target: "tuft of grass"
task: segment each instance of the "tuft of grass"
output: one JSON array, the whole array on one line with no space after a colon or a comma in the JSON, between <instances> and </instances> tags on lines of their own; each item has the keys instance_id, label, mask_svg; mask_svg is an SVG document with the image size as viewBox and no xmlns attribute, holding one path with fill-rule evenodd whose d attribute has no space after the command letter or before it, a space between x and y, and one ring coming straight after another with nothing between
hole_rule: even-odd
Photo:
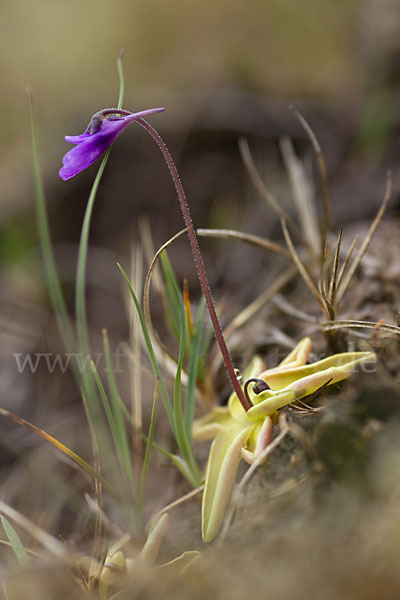
<instances>
[{"instance_id":1,"label":"tuft of grass","mask_svg":"<svg viewBox=\"0 0 400 600\"><path fill-rule=\"evenodd\" d=\"M185 315L183 301L180 305L181 311L178 315L180 328L180 334L179 338L180 342L179 353L174 385L174 398L172 403L171 401L161 369L155 353L152 341L141 306L129 279L119 263L118 266L127 285L138 315L146 347L155 376L158 382L161 397L168 419L170 426L180 451L182 454L182 458L174 457L174 463L194 487L198 487L202 479L202 475L194 456L193 449L188 441L184 424L182 408L182 399L181 376L184 352L185 334ZM178 306L178 301L175 297L176 309Z\"/></svg>"},{"instance_id":2,"label":"tuft of grass","mask_svg":"<svg viewBox=\"0 0 400 600\"><path fill-rule=\"evenodd\" d=\"M330 204L330 196L327 166L318 140L311 127L304 117L292 105L290 109L298 120L308 136L315 153L322 184L322 197L323 203L322 220L318 227L317 211L315 199L303 168L295 154L290 140L286 137L282 142L281 147L292 189L293 196L302 227L300 232L288 214L280 207L279 203L265 185L256 167L246 140L240 140L239 145L243 161L254 185L260 194L274 210L280 218L284 237L292 260L305 283L320 306L326 320L323 331L333 331L341 327L327 327L328 321L335 325L340 302L356 272L387 207L391 193L391 176L388 172L384 197L374 220L354 259L351 259L359 237L355 238L341 265L341 249L342 231L339 232L335 252L331 252L329 246ZM280 247L270 247L271 242L267 239L263 242L252 240L258 245L282 254ZM289 230L289 228L305 247L306 253L298 252ZM252 243L251 237L240 233L230 236Z\"/></svg>"}]
</instances>

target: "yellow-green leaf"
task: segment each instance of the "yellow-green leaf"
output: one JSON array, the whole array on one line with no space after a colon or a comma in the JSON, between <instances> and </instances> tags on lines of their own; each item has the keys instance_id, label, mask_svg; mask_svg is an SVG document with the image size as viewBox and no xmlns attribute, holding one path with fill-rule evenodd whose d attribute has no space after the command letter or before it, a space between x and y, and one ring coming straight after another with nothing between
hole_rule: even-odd
<instances>
[{"instance_id":1,"label":"yellow-green leaf","mask_svg":"<svg viewBox=\"0 0 400 600\"><path fill-rule=\"evenodd\" d=\"M280 390L287 387L295 382L300 384L301 380L317 373L327 372L328 370L333 369L330 373L335 377L333 383L339 381L348 377L359 363L376 361L376 355L372 352L348 352L330 356L317 362L302 366L292 367L283 369L278 367L278 368L265 371L259 377L264 379L273 390Z\"/></svg>"},{"instance_id":2,"label":"yellow-green leaf","mask_svg":"<svg viewBox=\"0 0 400 600\"><path fill-rule=\"evenodd\" d=\"M193 562L201 557L201 553L197 551L187 551L182 554L174 559L157 567L157 570L166 573L171 574L177 577L182 575L193 563Z\"/></svg>"},{"instance_id":3,"label":"yellow-green leaf","mask_svg":"<svg viewBox=\"0 0 400 600\"><path fill-rule=\"evenodd\" d=\"M216 406L208 413L205 416L195 420L193 424L193 438L200 440L206 440L214 438L220 430L225 428L230 423L232 419L227 407Z\"/></svg>"},{"instance_id":4,"label":"yellow-green leaf","mask_svg":"<svg viewBox=\"0 0 400 600\"><path fill-rule=\"evenodd\" d=\"M242 424L232 421L230 425L219 432L211 447L206 473L206 478L202 506L202 533L204 542L209 542L213 540L219 531L231 493L240 460L240 454L249 437L254 426L244 428Z\"/></svg>"}]
</instances>

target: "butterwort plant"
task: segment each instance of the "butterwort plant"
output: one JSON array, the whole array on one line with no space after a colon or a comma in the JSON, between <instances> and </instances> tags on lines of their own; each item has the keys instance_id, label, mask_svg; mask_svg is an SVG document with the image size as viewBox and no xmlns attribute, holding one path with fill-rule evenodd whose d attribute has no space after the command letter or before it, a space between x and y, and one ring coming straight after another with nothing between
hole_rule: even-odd
<instances>
[{"instance_id":1,"label":"butterwort plant","mask_svg":"<svg viewBox=\"0 0 400 600\"><path fill-rule=\"evenodd\" d=\"M194 258L197 271L215 334L233 390L227 407L218 407L194 423L194 436L198 439L214 439L207 464L202 509L202 532L205 543L212 541L220 529L231 494L240 460L243 459L250 464L261 462L272 440L274 426L279 424L280 410L326 386L347 378L356 365L376 358L373 352L347 353L333 356L306 366L312 343L308 337L302 340L289 356L275 369L263 370L261 358L255 357L245 373L243 387L240 383L224 338L208 282L205 268L182 184L176 167L167 147L158 132L143 118L165 110L161 107L133 113L122 109L107 108L97 112L92 118L85 132L77 136L67 136L66 140L76 146L64 156L60 177L66 181L91 165L105 152L124 129L132 123L138 123L151 135L161 151L168 166L178 197ZM196 470L190 463L192 455L187 434L180 425L182 421L179 405L175 400L172 411L167 397L165 404L172 429L189 468ZM131 290L132 295L139 311L137 300ZM151 347L147 346L151 357ZM159 372L155 371L160 382ZM178 369L182 366L180 359Z\"/></svg>"}]
</instances>

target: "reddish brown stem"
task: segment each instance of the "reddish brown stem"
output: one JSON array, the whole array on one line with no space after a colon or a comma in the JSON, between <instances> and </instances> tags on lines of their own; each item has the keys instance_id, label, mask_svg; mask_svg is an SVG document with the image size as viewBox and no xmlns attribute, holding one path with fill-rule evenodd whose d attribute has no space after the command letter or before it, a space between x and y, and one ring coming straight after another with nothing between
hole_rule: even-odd
<instances>
[{"instance_id":1,"label":"reddish brown stem","mask_svg":"<svg viewBox=\"0 0 400 600\"><path fill-rule=\"evenodd\" d=\"M169 169L178 197L184 220L187 230L197 272L215 334L231 384L241 403L246 412L251 406L245 396L236 376L234 365L228 348L227 347L220 322L216 312L214 301L208 281L205 267L198 243L197 237L192 222L188 205L183 187L174 161L167 147L158 133L146 120L139 118L137 121L154 139L162 153Z\"/></svg>"}]
</instances>

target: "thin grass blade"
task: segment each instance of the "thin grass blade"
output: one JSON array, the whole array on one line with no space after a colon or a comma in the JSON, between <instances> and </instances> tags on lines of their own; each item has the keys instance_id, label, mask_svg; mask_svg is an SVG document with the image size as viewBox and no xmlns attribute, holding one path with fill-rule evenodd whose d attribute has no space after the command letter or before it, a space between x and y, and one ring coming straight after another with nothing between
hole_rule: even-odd
<instances>
[{"instance_id":1,"label":"thin grass blade","mask_svg":"<svg viewBox=\"0 0 400 600\"><path fill-rule=\"evenodd\" d=\"M127 457L123 442L123 438L120 434L112 409L103 385L96 368L92 361L92 368L94 377L103 405L109 425L121 472L126 485L129 491L130 497L134 508L136 505L136 499L134 487L133 474L130 468L132 466L129 455Z\"/></svg>"},{"instance_id":2,"label":"thin grass blade","mask_svg":"<svg viewBox=\"0 0 400 600\"><path fill-rule=\"evenodd\" d=\"M77 454L45 431L11 412L3 408L0 408L0 414L1 414L30 429L50 443L71 459L94 478L100 481L111 496L118 501L118 498L110 484L89 464Z\"/></svg>"},{"instance_id":3,"label":"thin grass blade","mask_svg":"<svg viewBox=\"0 0 400 600\"><path fill-rule=\"evenodd\" d=\"M143 506L145 491L146 482L150 459L153 446L153 442L154 438L158 407L159 385L158 381L156 379L156 385L154 393L153 403L150 423L146 446L141 473L140 487L139 494L139 507L142 511Z\"/></svg>"},{"instance_id":4,"label":"thin grass blade","mask_svg":"<svg viewBox=\"0 0 400 600\"><path fill-rule=\"evenodd\" d=\"M75 338L72 326L67 312L66 305L60 282L54 257L50 235L46 204L45 194L42 176L39 154L39 139L38 128L33 103L32 93L28 89L28 96L30 117L31 135L31 143L35 199L35 209L39 238L41 249L51 302L54 309L59 329L66 347L68 351L74 351L75 347Z\"/></svg>"},{"instance_id":5,"label":"thin grass blade","mask_svg":"<svg viewBox=\"0 0 400 600\"><path fill-rule=\"evenodd\" d=\"M120 462L122 471L133 499L136 499L134 476L134 469L122 408L123 402L120 396L114 373L114 367L112 362L110 346L106 330L104 328L103 333L103 344L106 367L107 380L111 404L111 408L114 426L114 443Z\"/></svg>"},{"instance_id":6,"label":"thin grass blade","mask_svg":"<svg viewBox=\"0 0 400 600\"><path fill-rule=\"evenodd\" d=\"M1 516L0 518L3 528L8 539L19 563L23 567L28 565L30 561L27 553L23 544L14 528L4 516Z\"/></svg>"},{"instance_id":7,"label":"thin grass blade","mask_svg":"<svg viewBox=\"0 0 400 600\"><path fill-rule=\"evenodd\" d=\"M90 356L90 346L88 330L85 292L86 284L86 274L88 250L90 227L94 205L101 179L108 160L111 148L109 148L105 153L93 183L86 208L80 236L76 276L75 300L76 322L77 334L79 351L85 356ZM96 405L96 393L91 374L90 367L85 367L82 372L83 380L83 386L88 405L96 423L99 417ZM120 53L117 62L120 86L118 104L118 108L122 108L124 93L124 84L121 55Z\"/></svg>"},{"instance_id":8,"label":"thin grass blade","mask_svg":"<svg viewBox=\"0 0 400 600\"><path fill-rule=\"evenodd\" d=\"M179 351L178 360L174 385L174 418L176 429L176 439L179 447L185 459L188 460L191 454L191 449L186 432L184 419L183 415L182 400L181 375L183 361L185 350L185 318L184 314L180 314L179 347Z\"/></svg>"},{"instance_id":9,"label":"thin grass blade","mask_svg":"<svg viewBox=\"0 0 400 600\"><path fill-rule=\"evenodd\" d=\"M337 297L338 301L342 298L354 274L370 244L372 238L382 218L390 199L392 186L391 175L390 170L387 174L385 194L383 200L375 218L371 225L367 234L359 250L342 281L337 293Z\"/></svg>"},{"instance_id":10,"label":"thin grass blade","mask_svg":"<svg viewBox=\"0 0 400 600\"><path fill-rule=\"evenodd\" d=\"M182 293L175 275L173 268L166 251L165 251L160 255L163 270L167 293L167 308L169 308L167 315L169 314L170 318L170 324L177 339L180 340L180 325L182 317L185 318L185 312L184 303L182 297ZM186 327L185 329L184 348L187 355L189 353L188 342L186 338Z\"/></svg>"},{"instance_id":11,"label":"thin grass blade","mask_svg":"<svg viewBox=\"0 0 400 600\"><path fill-rule=\"evenodd\" d=\"M306 284L322 308L326 316L329 317L326 306L310 275L301 260L294 246L287 228L286 223L282 219L281 224L285 239L294 262L297 267L299 272L303 278Z\"/></svg>"},{"instance_id":12,"label":"thin grass blade","mask_svg":"<svg viewBox=\"0 0 400 600\"><path fill-rule=\"evenodd\" d=\"M308 122L306 120L292 104L289 108L290 108L306 132L310 140L317 158L318 165L321 178L323 201L323 213L321 233L321 260L323 255L325 246L327 242L330 225L330 197L327 168L321 148L317 138Z\"/></svg>"},{"instance_id":13,"label":"thin grass blade","mask_svg":"<svg viewBox=\"0 0 400 600\"><path fill-rule=\"evenodd\" d=\"M192 441L192 431L195 406L195 394L197 378L198 378L200 353L202 348L201 344L203 337L203 321L205 306L205 301L203 297L198 309L194 331L194 336L192 342L188 370L188 380L184 416L186 434L190 445Z\"/></svg>"}]
</instances>

